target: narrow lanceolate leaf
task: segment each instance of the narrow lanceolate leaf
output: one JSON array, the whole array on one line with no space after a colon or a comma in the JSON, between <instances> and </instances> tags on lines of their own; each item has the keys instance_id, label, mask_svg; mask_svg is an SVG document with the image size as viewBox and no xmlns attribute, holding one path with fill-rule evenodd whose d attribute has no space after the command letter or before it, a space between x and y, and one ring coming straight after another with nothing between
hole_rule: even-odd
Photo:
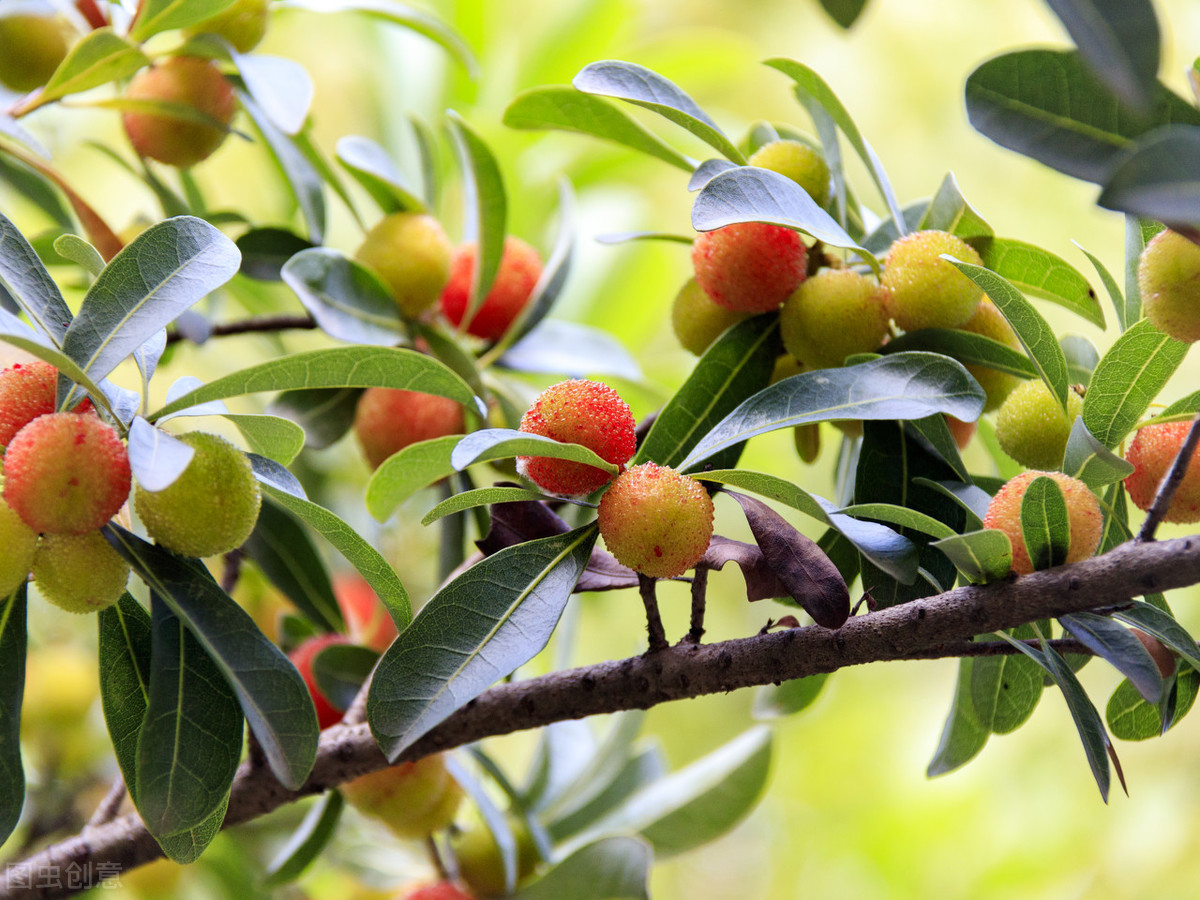
<instances>
[{"instance_id":1,"label":"narrow lanceolate leaf","mask_svg":"<svg viewBox=\"0 0 1200 900\"><path fill-rule=\"evenodd\" d=\"M313 244L286 228L272 227L260 227L244 232L235 242L242 256L240 271L246 277L261 281L280 281L282 266L299 251L312 248Z\"/></svg>"},{"instance_id":2,"label":"narrow lanceolate leaf","mask_svg":"<svg viewBox=\"0 0 1200 900\"><path fill-rule=\"evenodd\" d=\"M181 557L145 542L123 529L106 525L106 537L173 614L179 617L234 692L253 733L261 744L273 773L285 785L294 789L305 781L316 757L317 721L309 693L300 675L279 649L264 636L249 616L217 584L199 561ZM167 834L198 823L164 830Z\"/></svg>"},{"instance_id":3,"label":"narrow lanceolate leaf","mask_svg":"<svg viewBox=\"0 0 1200 900\"><path fill-rule=\"evenodd\" d=\"M92 31L77 43L56 70L42 91L29 103L23 104L22 112L28 112L38 107L87 90L125 78L151 62L139 47L114 33L111 28L106 27Z\"/></svg>"},{"instance_id":4,"label":"narrow lanceolate leaf","mask_svg":"<svg viewBox=\"0 0 1200 900\"><path fill-rule=\"evenodd\" d=\"M907 233L909 224L906 220L881 162L872 147L868 144L847 110L828 85L814 70L799 62L784 58L766 59L765 64L780 71L795 81L798 92L811 99L824 110L846 137L867 168L887 206L888 211L900 234Z\"/></svg>"},{"instance_id":5,"label":"narrow lanceolate leaf","mask_svg":"<svg viewBox=\"0 0 1200 900\"><path fill-rule=\"evenodd\" d=\"M609 333L589 326L555 319L545 319L535 328L510 347L496 362L499 366L525 372L560 373L569 377L610 376L636 381L642 378L641 368L633 357L618 340Z\"/></svg>"},{"instance_id":6,"label":"narrow lanceolate leaf","mask_svg":"<svg viewBox=\"0 0 1200 900\"><path fill-rule=\"evenodd\" d=\"M637 837L613 836L600 838L593 843L581 847L511 895L512 900L559 900L568 896L574 900L649 900L649 881L654 852L650 845Z\"/></svg>"},{"instance_id":7,"label":"narrow lanceolate leaf","mask_svg":"<svg viewBox=\"0 0 1200 900\"><path fill-rule=\"evenodd\" d=\"M959 768L979 753L989 737L989 731L980 722L971 699L970 683L974 660L970 658L960 658L954 698L936 750L926 770L927 777L935 777Z\"/></svg>"},{"instance_id":8,"label":"narrow lanceolate leaf","mask_svg":"<svg viewBox=\"0 0 1200 900\"><path fill-rule=\"evenodd\" d=\"M179 315L211 291L226 283L237 271L241 257L234 243L207 222L193 217L177 217L151 226L115 256L91 287L63 340L63 348L95 381L106 377L116 366Z\"/></svg>"},{"instance_id":9,"label":"narrow lanceolate leaf","mask_svg":"<svg viewBox=\"0 0 1200 900\"><path fill-rule=\"evenodd\" d=\"M1125 103L1143 113L1149 111L1157 86L1157 77L1160 55L1160 31L1151 0L1047 0L1047 4L1062 22L1094 75Z\"/></svg>"},{"instance_id":10,"label":"narrow lanceolate leaf","mask_svg":"<svg viewBox=\"0 0 1200 900\"><path fill-rule=\"evenodd\" d=\"M447 123L463 177L463 217L465 238L476 245L475 265L472 270L471 293L459 327L466 329L489 293L502 259L507 225L507 199L502 175L496 158L482 138L454 113L448 116Z\"/></svg>"},{"instance_id":11,"label":"narrow lanceolate leaf","mask_svg":"<svg viewBox=\"0 0 1200 900\"><path fill-rule=\"evenodd\" d=\"M535 284L529 300L497 344L489 351L489 355L497 355L506 352L507 348L519 342L541 326L553 308L565 285L574 261L577 225L575 195L568 179L561 177L558 186L559 199L557 231L553 246L540 276Z\"/></svg>"},{"instance_id":12,"label":"narrow lanceolate leaf","mask_svg":"<svg viewBox=\"0 0 1200 900\"><path fill-rule=\"evenodd\" d=\"M180 476L190 463L195 453L194 449L182 441L148 423L145 419L136 416L131 425L128 436L128 452L130 467L140 487L151 492L161 491L172 484Z\"/></svg>"},{"instance_id":13,"label":"narrow lanceolate leaf","mask_svg":"<svg viewBox=\"0 0 1200 900\"><path fill-rule=\"evenodd\" d=\"M1022 536L1031 562L1036 571L1061 565L1066 561L1070 546L1070 534L1068 513L1064 496L1057 482L1047 476L1039 476L1030 482L1022 498L1021 511Z\"/></svg>"},{"instance_id":14,"label":"narrow lanceolate leaf","mask_svg":"<svg viewBox=\"0 0 1200 900\"><path fill-rule=\"evenodd\" d=\"M101 704L116 759L133 800L137 804L136 783L137 746L149 698L152 646L152 627L150 615L129 593L125 593L116 603L98 613L98 646Z\"/></svg>"},{"instance_id":15,"label":"narrow lanceolate leaf","mask_svg":"<svg viewBox=\"0 0 1200 900\"><path fill-rule=\"evenodd\" d=\"M379 658L379 653L367 647L351 644L334 644L320 650L312 660L313 677L318 689L335 708L344 711L352 704Z\"/></svg>"},{"instance_id":16,"label":"narrow lanceolate leaf","mask_svg":"<svg viewBox=\"0 0 1200 900\"><path fill-rule=\"evenodd\" d=\"M299 63L290 59L258 53L247 55L233 52L232 57L247 91L254 99L267 118L284 134L293 136L299 133L307 120L314 94L314 85L306 69Z\"/></svg>"},{"instance_id":17,"label":"narrow lanceolate leaf","mask_svg":"<svg viewBox=\"0 0 1200 900\"><path fill-rule=\"evenodd\" d=\"M994 234L993 230L971 206L962 195L955 176L948 172L917 226L918 230L936 229L948 232L965 240L990 238Z\"/></svg>"},{"instance_id":18,"label":"narrow lanceolate leaf","mask_svg":"<svg viewBox=\"0 0 1200 900\"><path fill-rule=\"evenodd\" d=\"M174 398L147 418L156 420L199 404L252 393L321 388L343 388L388 387L445 396L475 410L481 403L463 380L443 364L427 355L404 349L354 346L311 351L286 356L231 373Z\"/></svg>"},{"instance_id":19,"label":"narrow lanceolate leaf","mask_svg":"<svg viewBox=\"0 0 1200 900\"><path fill-rule=\"evenodd\" d=\"M1100 355L1094 344L1087 338L1080 335L1068 334L1062 336L1059 342L1068 366L1068 376L1071 384L1080 384L1086 387L1090 382L1094 370L1100 359Z\"/></svg>"},{"instance_id":20,"label":"narrow lanceolate leaf","mask_svg":"<svg viewBox=\"0 0 1200 900\"><path fill-rule=\"evenodd\" d=\"M1043 678L1039 666L1023 654L981 657L974 660L971 670L971 703L981 726L993 733L1004 734L1015 730L1027 720L1036 707L1043 691ZM1012 631L1014 639L1024 639L1034 637L1034 630L1027 625Z\"/></svg>"},{"instance_id":21,"label":"narrow lanceolate leaf","mask_svg":"<svg viewBox=\"0 0 1200 900\"><path fill-rule=\"evenodd\" d=\"M498 503L521 501L536 501L549 499L539 492L517 487L490 487L466 491L451 497L431 508L422 519L421 523L427 526L446 516L467 510Z\"/></svg>"},{"instance_id":22,"label":"narrow lanceolate leaf","mask_svg":"<svg viewBox=\"0 0 1200 900\"><path fill-rule=\"evenodd\" d=\"M1163 695L1163 678L1156 663L1140 640L1128 629L1107 617L1085 612L1059 617L1060 624L1074 637L1096 654L1106 660L1130 680L1149 703L1158 703Z\"/></svg>"},{"instance_id":23,"label":"narrow lanceolate leaf","mask_svg":"<svg viewBox=\"0 0 1200 900\"><path fill-rule=\"evenodd\" d=\"M868 251L864 249L792 179L773 171L756 167L742 166L721 172L708 181L697 195L692 208L692 225L698 231L709 231L742 222L764 222L803 232L829 245L853 250L876 271L880 271L878 260Z\"/></svg>"},{"instance_id":24,"label":"narrow lanceolate leaf","mask_svg":"<svg viewBox=\"0 0 1200 900\"><path fill-rule=\"evenodd\" d=\"M381 145L367 137L352 135L339 139L335 148L337 159L366 190L385 213L408 211L415 212L425 212L425 205L414 189L409 186L392 157Z\"/></svg>"},{"instance_id":25,"label":"narrow lanceolate leaf","mask_svg":"<svg viewBox=\"0 0 1200 900\"><path fill-rule=\"evenodd\" d=\"M163 31L182 28L204 21L232 5L235 0L145 0L138 6L138 13L131 28L130 37L134 40L140 42Z\"/></svg>"},{"instance_id":26,"label":"narrow lanceolate leaf","mask_svg":"<svg viewBox=\"0 0 1200 900\"><path fill-rule=\"evenodd\" d=\"M701 439L745 400L766 386L781 346L776 316L758 316L738 324L726 332L708 348L684 383L661 411L635 455L632 464L650 461L676 468ZM736 463L735 457L724 462L730 466Z\"/></svg>"},{"instance_id":27,"label":"narrow lanceolate leaf","mask_svg":"<svg viewBox=\"0 0 1200 900\"><path fill-rule=\"evenodd\" d=\"M282 280L289 286L316 321L319 327L331 336L348 343L393 346L399 342L403 333L403 323L393 295L374 272L337 250L320 247L300 251L286 262L281 269Z\"/></svg>"},{"instance_id":28,"label":"narrow lanceolate leaf","mask_svg":"<svg viewBox=\"0 0 1200 900\"><path fill-rule=\"evenodd\" d=\"M1134 466L1107 448L1091 434L1081 416L1074 421L1067 444L1062 471L1079 479L1095 490L1122 480L1134 471Z\"/></svg>"},{"instance_id":29,"label":"narrow lanceolate leaf","mask_svg":"<svg viewBox=\"0 0 1200 900\"><path fill-rule=\"evenodd\" d=\"M456 471L451 459L452 451L462 439L462 435L451 435L412 444L385 460L368 480L365 496L368 511L378 522L386 521L398 506L415 493Z\"/></svg>"},{"instance_id":30,"label":"narrow lanceolate leaf","mask_svg":"<svg viewBox=\"0 0 1200 900\"><path fill-rule=\"evenodd\" d=\"M264 888L278 887L296 880L324 850L334 835L345 804L341 793L335 789L324 794L312 804L300 825L267 868L262 884Z\"/></svg>"},{"instance_id":31,"label":"narrow lanceolate leaf","mask_svg":"<svg viewBox=\"0 0 1200 900\"><path fill-rule=\"evenodd\" d=\"M950 259L955 266L977 284L997 306L1013 328L1043 380L1065 410L1067 406L1068 383L1066 362L1061 347L1048 323L1008 280L982 266Z\"/></svg>"},{"instance_id":32,"label":"narrow lanceolate leaf","mask_svg":"<svg viewBox=\"0 0 1200 900\"><path fill-rule=\"evenodd\" d=\"M299 425L285 418L262 414L225 414L221 417L236 426L253 452L286 465L292 462L304 446L304 431Z\"/></svg>"},{"instance_id":33,"label":"narrow lanceolate leaf","mask_svg":"<svg viewBox=\"0 0 1200 900\"><path fill-rule=\"evenodd\" d=\"M1125 299L1119 285L1105 266L1097 257L1076 243L1079 248L1092 264L1100 278L1116 314L1120 330L1123 331L1128 327L1129 321L1127 316Z\"/></svg>"},{"instance_id":34,"label":"narrow lanceolate leaf","mask_svg":"<svg viewBox=\"0 0 1200 900\"><path fill-rule=\"evenodd\" d=\"M810 707L820 696L828 677L825 672L814 675L790 680L777 685L766 685L756 693L753 711L753 716L756 721L764 722L771 721L798 713Z\"/></svg>"},{"instance_id":35,"label":"narrow lanceolate leaf","mask_svg":"<svg viewBox=\"0 0 1200 900\"><path fill-rule=\"evenodd\" d=\"M612 60L593 62L585 67L572 79L572 86L586 94L606 96L627 101L655 112L686 129L735 163L745 163L744 157L708 115L679 87L659 74L637 64Z\"/></svg>"},{"instance_id":36,"label":"narrow lanceolate leaf","mask_svg":"<svg viewBox=\"0 0 1200 900\"><path fill-rule=\"evenodd\" d=\"M857 503L843 508L838 512L860 518L868 518L917 531L940 540L955 536L955 531L939 520L920 511L886 503Z\"/></svg>"},{"instance_id":37,"label":"narrow lanceolate leaf","mask_svg":"<svg viewBox=\"0 0 1200 900\"><path fill-rule=\"evenodd\" d=\"M1200 166L1195 157L1200 148L1200 128L1190 125L1165 127L1148 134L1134 143L1129 154L1121 160L1104 183L1104 188L1097 202L1107 208L1138 216L1178 225L1195 225L1200 219L1197 203L1200 199Z\"/></svg>"},{"instance_id":38,"label":"narrow lanceolate leaf","mask_svg":"<svg viewBox=\"0 0 1200 900\"><path fill-rule=\"evenodd\" d=\"M946 555L954 564L960 573L973 583L985 583L1006 578L1011 571L1012 557L1011 541L1004 532L993 529L981 529L933 541L931 545Z\"/></svg>"},{"instance_id":39,"label":"narrow lanceolate leaf","mask_svg":"<svg viewBox=\"0 0 1200 900\"><path fill-rule=\"evenodd\" d=\"M26 649L27 586L23 583L0 605L0 666L2 673L0 692L0 802L0 841L7 840L18 822L25 798L25 783L20 746L21 709L24 690Z\"/></svg>"},{"instance_id":40,"label":"narrow lanceolate leaf","mask_svg":"<svg viewBox=\"0 0 1200 900\"><path fill-rule=\"evenodd\" d=\"M1139 272L1141 255L1151 240L1165 226L1160 222L1128 214L1125 217L1125 263L1124 267L1125 285L1124 318L1129 325L1137 322L1143 315L1143 303L1141 295Z\"/></svg>"},{"instance_id":41,"label":"narrow lanceolate leaf","mask_svg":"<svg viewBox=\"0 0 1200 900\"><path fill-rule=\"evenodd\" d=\"M880 351L884 355L903 351L922 350L950 356L965 364L981 365L1023 377L1038 377L1038 371L1025 353L986 336L954 329L928 328L910 332L888 342Z\"/></svg>"},{"instance_id":42,"label":"narrow lanceolate leaf","mask_svg":"<svg viewBox=\"0 0 1200 900\"><path fill-rule=\"evenodd\" d=\"M736 164L725 159L715 158L704 161L694 169L687 186L689 192L700 190L712 178L721 172L737 167ZM650 232L632 233L623 237L622 240L652 238L657 237L665 239L673 239L672 235ZM605 239L603 243L614 243L618 241Z\"/></svg>"},{"instance_id":43,"label":"narrow lanceolate leaf","mask_svg":"<svg viewBox=\"0 0 1200 900\"><path fill-rule=\"evenodd\" d=\"M1060 257L1031 244L1008 238L987 238L971 242L982 258L984 266L1007 280L1023 293L1053 302L1072 311L1101 328L1105 327L1104 315L1095 293L1081 273Z\"/></svg>"},{"instance_id":44,"label":"narrow lanceolate leaf","mask_svg":"<svg viewBox=\"0 0 1200 900\"><path fill-rule=\"evenodd\" d=\"M995 142L1074 177L1103 184L1114 165L1137 137L1157 126L1172 123L1200 125L1200 112L1159 83L1151 91L1151 109L1147 116L1130 115L1076 52L1036 49L1004 54L980 65L966 81L967 112L972 125Z\"/></svg>"},{"instance_id":45,"label":"narrow lanceolate leaf","mask_svg":"<svg viewBox=\"0 0 1200 900\"><path fill-rule=\"evenodd\" d=\"M768 431L814 422L843 419L879 420L888 419L917 419L942 412L970 422L977 419L982 409L984 392L957 362L936 354L914 352L894 354L849 367L804 373L778 382L758 392L714 426L678 466L681 470L695 467L721 450Z\"/></svg>"},{"instance_id":46,"label":"narrow lanceolate leaf","mask_svg":"<svg viewBox=\"0 0 1200 900\"><path fill-rule=\"evenodd\" d=\"M590 556L597 534L593 524L574 531L510 547L480 561L437 593L385 653L373 677L368 700L368 719L375 737L388 759L393 761L408 746L455 711L538 653L546 644Z\"/></svg>"},{"instance_id":47,"label":"narrow lanceolate leaf","mask_svg":"<svg viewBox=\"0 0 1200 900\"><path fill-rule=\"evenodd\" d=\"M1084 401L1082 419L1089 430L1105 447L1114 448L1120 443L1144 415L1150 404L1181 363L1189 346L1160 333L1147 319L1135 323L1113 343L1094 370Z\"/></svg>"},{"instance_id":48,"label":"narrow lanceolate leaf","mask_svg":"<svg viewBox=\"0 0 1200 900\"><path fill-rule=\"evenodd\" d=\"M38 331L50 339L55 347L60 348L72 319L72 315L55 283L32 247L9 219L0 214L0 285L25 313Z\"/></svg>"},{"instance_id":49,"label":"narrow lanceolate leaf","mask_svg":"<svg viewBox=\"0 0 1200 900\"><path fill-rule=\"evenodd\" d=\"M152 591L152 651L147 709L138 742L134 795L140 816L152 834L163 837L199 826L221 805L228 792L240 758L244 724L236 697L201 643L161 597Z\"/></svg>"},{"instance_id":50,"label":"narrow lanceolate leaf","mask_svg":"<svg viewBox=\"0 0 1200 900\"><path fill-rule=\"evenodd\" d=\"M603 459L590 449L579 444L561 443L551 438L511 429L484 429L460 438L451 455L451 463L455 470L462 470L474 463L520 456L540 456L574 461L599 468L615 476L619 470L618 466Z\"/></svg>"},{"instance_id":51,"label":"narrow lanceolate leaf","mask_svg":"<svg viewBox=\"0 0 1200 900\"><path fill-rule=\"evenodd\" d=\"M565 87L543 87L523 92L512 101L504 113L504 124L512 128L524 130L558 130L581 133L612 141L657 158L688 172L692 171L692 161L661 140L609 101Z\"/></svg>"},{"instance_id":52,"label":"narrow lanceolate leaf","mask_svg":"<svg viewBox=\"0 0 1200 900\"><path fill-rule=\"evenodd\" d=\"M322 244L326 225L326 206L324 194L324 181L317 167L306 155L300 143L301 136L292 137L279 130L272 121L247 92L239 91L238 96L242 106L255 124L298 206L306 226L308 239L314 244Z\"/></svg>"}]
</instances>

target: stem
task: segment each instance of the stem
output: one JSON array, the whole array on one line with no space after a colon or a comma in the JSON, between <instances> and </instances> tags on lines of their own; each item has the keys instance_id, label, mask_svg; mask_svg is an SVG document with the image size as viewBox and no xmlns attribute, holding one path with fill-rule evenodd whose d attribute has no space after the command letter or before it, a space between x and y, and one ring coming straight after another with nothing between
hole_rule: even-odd
<instances>
[{"instance_id":1,"label":"stem","mask_svg":"<svg viewBox=\"0 0 1200 900\"><path fill-rule=\"evenodd\" d=\"M440 881L449 881L452 875L447 867L441 851L432 835L425 838L425 844L430 863L435 870Z\"/></svg>"},{"instance_id":2,"label":"stem","mask_svg":"<svg viewBox=\"0 0 1200 900\"><path fill-rule=\"evenodd\" d=\"M1171 502L1183 479L1200 443L1200 412L1196 413L1189 430L1166 476L1159 487L1146 519L1137 537L1137 542L1153 542L1158 525L1163 521Z\"/></svg>"},{"instance_id":3,"label":"stem","mask_svg":"<svg viewBox=\"0 0 1200 900\"><path fill-rule=\"evenodd\" d=\"M220 583L220 587L227 594L231 594L236 586L240 577L242 562L245 556L245 551L240 548L236 548L223 555L224 569Z\"/></svg>"},{"instance_id":4,"label":"stem","mask_svg":"<svg viewBox=\"0 0 1200 900\"><path fill-rule=\"evenodd\" d=\"M209 337L218 337L253 333L274 332L293 329L312 330L318 328L315 320L309 315L281 315L277 316L262 317L215 325ZM167 336L168 345L184 340L183 336L172 329Z\"/></svg>"},{"instance_id":5,"label":"stem","mask_svg":"<svg viewBox=\"0 0 1200 900\"><path fill-rule=\"evenodd\" d=\"M643 601L646 613L649 642L648 653L655 653L669 647L656 598L656 579L650 578L638 572L639 592Z\"/></svg>"},{"instance_id":6,"label":"stem","mask_svg":"<svg viewBox=\"0 0 1200 900\"><path fill-rule=\"evenodd\" d=\"M449 577L462 563L465 558L466 518L465 512L458 512L442 518L440 524L441 537L439 551L438 584L444 583ZM439 493L443 501L455 495L454 486L449 477L439 483Z\"/></svg>"},{"instance_id":7,"label":"stem","mask_svg":"<svg viewBox=\"0 0 1200 900\"><path fill-rule=\"evenodd\" d=\"M702 565L697 565L691 587L691 606L690 627L684 641L694 644L699 644L704 633L704 622L706 607L706 595L709 572L709 567Z\"/></svg>"},{"instance_id":8,"label":"stem","mask_svg":"<svg viewBox=\"0 0 1200 900\"><path fill-rule=\"evenodd\" d=\"M87 828L96 827L108 823L116 817L127 794L126 787L122 776L118 775L107 794L96 808L87 824Z\"/></svg>"}]
</instances>

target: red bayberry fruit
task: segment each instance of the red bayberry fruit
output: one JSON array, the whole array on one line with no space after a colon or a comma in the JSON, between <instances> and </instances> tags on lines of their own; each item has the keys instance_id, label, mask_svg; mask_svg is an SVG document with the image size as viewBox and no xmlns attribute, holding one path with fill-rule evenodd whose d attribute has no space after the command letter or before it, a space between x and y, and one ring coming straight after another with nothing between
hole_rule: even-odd
<instances>
[{"instance_id":1,"label":"red bayberry fruit","mask_svg":"<svg viewBox=\"0 0 1200 900\"><path fill-rule=\"evenodd\" d=\"M750 313L768 312L777 309L806 277L807 250L798 233L780 226L752 222L734 224L709 232L699 234L693 242L692 257L696 281L716 303L728 309Z\"/></svg>"},{"instance_id":2,"label":"red bayberry fruit","mask_svg":"<svg viewBox=\"0 0 1200 900\"><path fill-rule=\"evenodd\" d=\"M1024 541L1021 523L1021 508L1026 489L1035 478L1042 476L1051 477L1061 489L1068 510L1070 541L1066 563L1073 563L1091 557L1099 544L1103 528L1103 520L1098 501L1083 482L1061 473L1032 470L1019 474L1004 485L993 498L983 521L984 527L1001 530L1009 537L1012 548L1012 570L1019 574L1030 574L1034 569Z\"/></svg>"},{"instance_id":3,"label":"red bayberry fruit","mask_svg":"<svg viewBox=\"0 0 1200 900\"><path fill-rule=\"evenodd\" d=\"M1190 422L1150 425L1139 429L1129 447L1126 458L1136 469L1125 480L1125 485L1134 503L1145 512L1150 509L1160 484L1170 468L1190 428ZM1196 452L1189 462L1183 479L1171 500L1163 521L1175 523L1193 523L1200 520L1200 452Z\"/></svg>"},{"instance_id":4,"label":"red bayberry fruit","mask_svg":"<svg viewBox=\"0 0 1200 900\"><path fill-rule=\"evenodd\" d=\"M500 266L489 292L466 327L468 333L493 342L499 340L525 307L542 272L541 257L534 248L518 238L510 236L506 239ZM477 248L473 243L456 248L452 254L450 278L441 295L442 312L456 327L462 322L469 301L476 262Z\"/></svg>"},{"instance_id":5,"label":"red bayberry fruit","mask_svg":"<svg viewBox=\"0 0 1200 900\"><path fill-rule=\"evenodd\" d=\"M199 121L166 112L129 111L123 115L123 124L131 143L138 154L172 166L183 168L193 166L210 156L224 141L237 104L233 88L213 63L199 57L174 57L138 73L131 81L125 93L126 100L170 103L190 107L213 122Z\"/></svg>"},{"instance_id":6,"label":"red bayberry fruit","mask_svg":"<svg viewBox=\"0 0 1200 900\"><path fill-rule=\"evenodd\" d=\"M354 422L355 432L366 457L372 468L376 468L396 452L414 443L463 432L464 428L463 410L457 402L441 396L390 388L373 387L366 390L359 399Z\"/></svg>"},{"instance_id":7,"label":"red bayberry fruit","mask_svg":"<svg viewBox=\"0 0 1200 900\"><path fill-rule=\"evenodd\" d=\"M328 646L349 643L345 636L338 634L325 634L310 638L302 642L289 654L289 658L302 677L312 697L316 711L319 728L323 730L341 721L343 712L334 707L327 697L319 690L313 669L315 657Z\"/></svg>"},{"instance_id":8,"label":"red bayberry fruit","mask_svg":"<svg viewBox=\"0 0 1200 900\"><path fill-rule=\"evenodd\" d=\"M5 448L19 430L38 416L54 413L58 371L48 363L37 361L26 363L17 363L0 372L0 448ZM93 412L91 401L84 399L73 411L78 413Z\"/></svg>"}]
</instances>

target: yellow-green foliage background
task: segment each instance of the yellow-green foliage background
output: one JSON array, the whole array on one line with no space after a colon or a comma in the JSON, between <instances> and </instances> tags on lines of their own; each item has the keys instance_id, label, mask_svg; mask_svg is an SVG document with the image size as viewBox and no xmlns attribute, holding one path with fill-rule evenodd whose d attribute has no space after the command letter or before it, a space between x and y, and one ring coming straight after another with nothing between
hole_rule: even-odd
<instances>
[{"instance_id":1,"label":"yellow-green foliage background","mask_svg":"<svg viewBox=\"0 0 1200 900\"><path fill-rule=\"evenodd\" d=\"M810 127L783 76L759 64L770 56L792 56L818 69L842 99L886 165L902 203L931 194L947 171L956 173L963 193L1000 234L1031 241L1064 256L1100 286L1074 240L1099 255L1115 274L1122 270L1123 223L1094 206L1096 191L997 147L970 129L964 112L963 81L976 64L1005 49L1066 42L1055 18L1036 0L875 0L851 33L840 31L811 1L633 0L476 2L434 6L475 48L485 77L474 85L435 46L418 37L352 16L281 13L261 50L300 59L314 76L316 136L327 152L342 134L370 134L413 162L404 116L456 109L491 142L502 161L510 194L511 230L547 250L553 237L556 178L565 173L578 191L579 254L558 313L613 331L645 365L645 385L619 385L640 416L653 410L681 382L693 360L676 346L667 325L670 300L689 272L686 247L662 243L598 245L595 234L633 230L689 231L685 173L580 135L512 133L499 123L504 108L517 91L569 80L585 63L606 57L635 61L659 71L687 90L733 136L758 118ZM657 866L652 887L659 900L982 898L1123 898L1192 896L1199 878L1200 716L1194 714L1163 740L1118 746L1132 793L1101 804L1065 706L1051 690L1028 725L1013 736L994 739L968 768L930 782L924 775L950 701L956 664L946 661L882 665L837 673L813 709L779 725L770 793L750 818L719 843ZM111 162L81 142L95 136L123 147L113 114L61 109L30 118L84 193L119 228L153 201ZM370 524L359 499L367 473L350 440L312 459L314 467L339 476L326 498L387 549L417 601L432 588L431 538L412 526ZM421 856L352 821L330 858L300 885L308 897L351 897L347 870L382 889L422 872ZM656 708L647 722L674 764L682 764L745 729L754 694L745 692ZM278 183L254 146L233 142L195 172L216 200L270 224L289 215ZM158 879L161 896L253 896L247 858L280 838L279 830L259 824L218 842L191 876L176 884L161 864L153 877L126 876L128 886ZM579 600L579 663L639 652L645 635L635 593L588 595ZM738 573L713 576L709 638L751 634L783 608L745 602ZM270 339L250 336L181 351L157 383L160 394L177 373L217 374L279 349ZM813 467L796 462L787 434L757 440L744 459L828 495L836 441L829 429L823 454ZM1183 71L1200 48L1186 42L1200 31L1200 5L1176 0L1159 6L1166 32L1164 79L1186 93ZM87 647L91 625L40 612L33 631L43 646L59 638ZM94 703L84 726L76 719L52 725L53 743L103 746L102 724ZM669 633L677 638L686 628L686 592L673 584L662 591ZM1039 304L1057 330L1083 333L1103 347L1112 337L1050 305ZM361 233L335 199L330 243L352 251ZM1118 679L1105 665L1092 664L1082 678L1101 708ZM639 117L677 146L702 159L705 149L682 130L639 112ZM1194 357L1168 388L1169 400L1194 387L1198 372ZM514 735L498 748L514 763L527 757L532 739ZM746 538L744 520L720 503L719 529ZM1184 621L1200 625L1192 590L1172 598ZM882 206L854 164L853 182L872 207ZM46 736L43 725L30 769L36 783ZM415 520L430 503L423 495L401 511ZM289 301L278 293L243 297L248 304ZM450 192L444 218L456 235L455 195ZM321 341L308 334L283 341L291 349ZM230 303L216 314L244 314Z\"/></svg>"}]
</instances>

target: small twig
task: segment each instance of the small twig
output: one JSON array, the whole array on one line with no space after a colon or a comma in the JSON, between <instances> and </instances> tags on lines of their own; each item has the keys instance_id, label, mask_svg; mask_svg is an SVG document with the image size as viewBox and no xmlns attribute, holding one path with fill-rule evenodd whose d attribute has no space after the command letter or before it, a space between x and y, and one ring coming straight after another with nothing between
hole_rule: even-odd
<instances>
[{"instance_id":1,"label":"small twig","mask_svg":"<svg viewBox=\"0 0 1200 900\"><path fill-rule=\"evenodd\" d=\"M309 315L281 315L277 316L262 317L214 325L209 338L253 333L272 332L295 329L310 330L317 328L315 320ZM177 330L169 330L167 336L168 346L185 339Z\"/></svg>"},{"instance_id":2,"label":"small twig","mask_svg":"<svg viewBox=\"0 0 1200 900\"><path fill-rule=\"evenodd\" d=\"M1194 417L1187 435L1170 469L1160 485L1146 519L1136 539L1139 542L1154 541L1157 527L1163 521L1172 500L1182 481L1200 443L1200 411Z\"/></svg>"},{"instance_id":3,"label":"small twig","mask_svg":"<svg viewBox=\"0 0 1200 900\"><path fill-rule=\"evenodd\" d=\"M366 721L366 712L367 698L373 675L373 670L364 682L353 702L347 709L341 721L342 725L356 725Z\"/></svg>"},{"instance_id":4,"label":"small twig","mask_svg":"<svg viewBox=\"0 0 1200 900\"><path fill-rule=\"evenodd\" d=\"M96 827L107 823L116 818L127 794L126 787L122 776L118 775L107 794L96 808L85 827Z\"/></svg>"},{"instance_id":5,"label":"small twig","mask_svg":"<svg viewBox=\"0 0 1200 900\"><path fill-rule=\"evenodd\" d=\"M709 568L703 565L697 565L691 585L691 605L690 628L683 641L695 644L699 644L704 633L704 622L706 607L706 596Z\"/></svg>"},{"instance_id":6,"label":"small twig","mask_svg":"<svg viewBox=\"0 0 1200 900\"><path fill-rule=\"evenodd\" d=\"M428 856L431 864L435 870L440 881L447 881L451 879L451 874L442 855L441 851L432 835L425 838L425 844Z\"/></svg>"},{"instance_id":7,"label":"small twig","mask_svg":"<svg viewBox=\"0 0 1200 900\"><path fill-rule=\"evenodd\" d=\"M220 583L221 590L230 595L236 586L240 576L242 562L246 553L240 548L236 548L223 555L224 569Z\"/></svg>"},{"instance_id":8,"label":"small twig","mask_svg":"<svg viewBox=\"0 0 1200 900\"><path fill-rule=\"evenodd\" d=\"M649 642L648 652L655 652L666 649L669 645L665 635L665 631L659 610L656 595L656 580L638 572L639 592L643 601L646 613Z\"/></svg>"}]
</instances>

